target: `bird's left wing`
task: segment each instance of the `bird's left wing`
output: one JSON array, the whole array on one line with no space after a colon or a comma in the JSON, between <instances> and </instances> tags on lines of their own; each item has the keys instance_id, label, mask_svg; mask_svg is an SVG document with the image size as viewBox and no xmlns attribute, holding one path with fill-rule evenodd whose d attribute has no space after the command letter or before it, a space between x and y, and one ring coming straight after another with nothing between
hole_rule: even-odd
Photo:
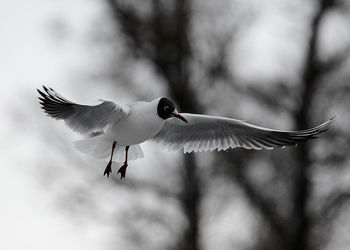
<instances>
[{"instance_id":1,"label":"bird's left wing","mask_svg":"<svg viewBox=\"0 0 350 250\"><path fill-rule=\"evenodd\" d=\"M43 86L44 92L40 90L37 90L41 97L39 97L41 108L50 116L56 119L63 119L68 126L74 131L81 134L86 134L102 130L109 124L114 123L128 115L128 108L123 107L110 101L103 101L101 104L93 106L87 105L81 105L70 101L64 98L51 88Z\"/></svg>"},{"instance_id":2,"label":"bird's left wing","mask_svg":"<svg viewBox=\"0 0 350 250\"><path fill-rule=\"evenodd\" d=\"M225 150L229 148L241 147L249 149L269 149L287 146L296 145L301 142L314 138L319 134L327 130L334 117L318 126L309 129L297 131L288 131L274 130L257 126L237 120L228 118L212 116L183 113L182 115L189 123L185 123L177 119L171 118L166 120L165 124L161 130L152 140L161 143L167 148L171 150L183 149L184 153L189 152L212 151L216 149L221 150Z\"/></svg>"}]
</instances>

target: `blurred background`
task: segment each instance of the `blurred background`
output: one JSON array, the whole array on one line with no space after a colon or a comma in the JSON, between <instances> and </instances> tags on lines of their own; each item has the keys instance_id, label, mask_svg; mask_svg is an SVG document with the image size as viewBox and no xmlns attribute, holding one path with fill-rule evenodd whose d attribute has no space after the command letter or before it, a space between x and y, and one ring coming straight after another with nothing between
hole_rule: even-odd
<instances>
[{"instance_id":1,"label":"blurred background","mask_svg":"<svg viewBox=\"0 0 350 250\"><path fill-rule=\"evenodd\" d=\"M334 0L102 0L52 1L36 0L0 0L0 80L1 84L0 161L0 249L85 249L216 250L311 250L315 249L348 250L350 245L350 158L349 154L350 136L350 1ZM80 138L59 122L45 116L39 107L36 90L43 84L50 86L72 101L87 103L102 98L125 104L137 100L151 100L160 96L167 96L176 102L179 111L220 115L238 118L262 126L279 129L306 129L336 115L336 122L318 139L294 148L259 151L237 149L221 152L186 154L165 151L151 143L143 143L145 158L129 163L127 178L121 181L115 173L108 179L102 176L106 163L89 158L75 151L71 142Z\"/></svg>"}]
</instances>

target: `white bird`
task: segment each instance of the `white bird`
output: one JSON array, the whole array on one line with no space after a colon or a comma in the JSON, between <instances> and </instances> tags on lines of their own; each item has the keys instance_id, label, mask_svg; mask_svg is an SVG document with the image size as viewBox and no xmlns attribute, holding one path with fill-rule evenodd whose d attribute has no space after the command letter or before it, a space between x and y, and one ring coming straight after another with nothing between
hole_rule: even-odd
<instances>
[{"instance_id":1,"label":"white bird","mask_svg":"<svg viewBox=\"0 0 350 250\"><path fill-rule=\"evenodd\" d=\"M75 147L82 152L99 159L110 159L104 173L108 178L112 170L112 161L122 162L125 151L125 161L118 171L121 175L121 179L125 177L128 161L144 157L139 144L150 139L161 144L171 150L178 150L182 149L184 153L219 150L225 150L229 148L242 147L248 149L270 149L296 145L300 142L304 142L327 130L334 117L316 127L298 131L290 131L274 130L257 126L231 118L185 113L179 114L172 102L165 97L156 99L150 102L137 102L126 105L120 105L113 102L103 100L101 104L94 106L76 104L64 98L52 89L43 86L44 92L38 89L41 108L50 116L56 119L62 119L73 131L88 136L84 139L74 142Z\"/></svg>"}]
</instances>

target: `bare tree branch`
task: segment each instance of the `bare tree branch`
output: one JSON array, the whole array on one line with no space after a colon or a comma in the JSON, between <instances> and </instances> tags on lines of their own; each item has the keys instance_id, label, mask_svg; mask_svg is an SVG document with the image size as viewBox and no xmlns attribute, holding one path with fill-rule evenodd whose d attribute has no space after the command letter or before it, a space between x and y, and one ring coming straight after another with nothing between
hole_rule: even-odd
<instances>
[{"instance_id":1,"label":"bare tree branch","mask_svg":"<svg viewBox=\"0 0 350 250\"><path fill-rule=\"evenodd\" d=\"M336 214L340 212L344 205L345 205L350 202L350 192L346 191L341 192L337 191L337 192L331 194L329 198L327 199L328 201L322 208L320 212L315 216L315 221L325 219L332 217L332 218L336 217Z\"/></svg>"},{"instance_id":2,"label":"bare tree branch","mask_svg":"<svg viewBox=\"0 0 350 250\"><path fill-rule=\"evenodd\" d=\"M319 0L319 8L316 13L311 22L311 33L304 65L304 69L302 73L302 80L301 85L303 89L301 96L301 102L295 113L295 118L297 129L303 129L309 126L310 117L312 117L311 110L312 105L316 91L318 81L322 77L322 73L319 67L318 54L317 50L318 46L318 41L321 25L321 21L329 9L335 6L336 0ZM294 209L293 213L295 218L294 223L294 249L305 250L309 248L310 221L310 217L307 212L307 207L310 194L309 168L311 164L309 144L302 144L297 152L297 158L298 163L296 168L294 198Z\"/></svg>"},{"instance_id":3,"label":"bare tree branch","mask_svg":"<svg viewBox=\"0 0 350 250\"><path fill-rule=\"evenodd\" d=\"M271 201L264 197L260 190L256 189L255 186L246 175L244 171L245 168L248 163L243 161L244 158L246 162L249 157L236 157L236 154L224 153L226 154L220 154L221 158L224 162L221 164L228 165L227 168L229 171L230 177L234 179L242 188L242 189L246 194L246 196L250 202L254 205L261 214L264 219L276 236L276 240L280 243L283 248L288 249L289 243L288 232L286 228L286 224L284 220L278 213L275 206Z\"/></svg>"}]
</instances>

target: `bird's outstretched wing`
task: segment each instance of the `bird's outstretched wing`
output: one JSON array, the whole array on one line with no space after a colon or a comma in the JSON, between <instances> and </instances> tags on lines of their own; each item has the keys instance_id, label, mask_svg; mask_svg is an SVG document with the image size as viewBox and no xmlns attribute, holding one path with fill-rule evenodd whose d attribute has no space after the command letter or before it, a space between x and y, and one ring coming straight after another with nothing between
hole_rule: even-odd
<instances>
[{"instance_id":1,"label":"bird's outstretched wing","mask_svg":"<svg viewBox=\"0 0 350 250\"><path fill-rule=\"evenodd\" d=\"M104 101L100 104L95 106L83 105L77 104L64 98L51 88L43 87L44 92L38 89L37 90L40 95L39 99L42 106L41 108L50 116L56 119L63 119L68 126L74 131L81 134L86 134L102 130L108 125L118 121L127 115L128 111L111 101Z\"/></svg>"},{"instance_id":2,"label":"bird's outstretched wing","mask_svg":"<svg viewBox=\"0 0 350 250\"><path fill-rule=\"evenodd\" d=\"M237 120L228 118L193 114L183 113L182 115L189 122L187 123L172 118L166 120L165 124L161 130L152 140L160 143L170 150L183 149L184 153L189 152L212 151L216 149L221 150L225 150L229 148L242 147L248 149L267 149L278 148L286 146L296 145L301 142L314 138L319 134L327 130L334 117L318 126L309 129L297 131L286 131L274 130L257 126Z\"/></svg>"}]
</instances>

